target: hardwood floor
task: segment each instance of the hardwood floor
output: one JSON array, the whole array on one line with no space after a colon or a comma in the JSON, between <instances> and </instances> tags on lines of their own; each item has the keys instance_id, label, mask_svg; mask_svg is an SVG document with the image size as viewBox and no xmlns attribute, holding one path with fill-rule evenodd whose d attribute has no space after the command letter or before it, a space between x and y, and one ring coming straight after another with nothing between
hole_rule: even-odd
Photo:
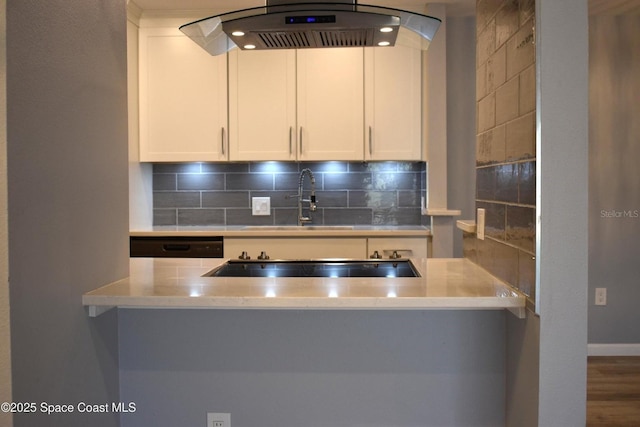
<instances>
[{"instance_id":1,"label":"hardwood floor","mask_svg":"<svg viewBox=\"0 0 640 427\"><path fill-rule=\"evenodd\" d=\"M589 357L587 373L587 426L634 427L640 426L640 357Z\"/></svg>"}]
</instances>

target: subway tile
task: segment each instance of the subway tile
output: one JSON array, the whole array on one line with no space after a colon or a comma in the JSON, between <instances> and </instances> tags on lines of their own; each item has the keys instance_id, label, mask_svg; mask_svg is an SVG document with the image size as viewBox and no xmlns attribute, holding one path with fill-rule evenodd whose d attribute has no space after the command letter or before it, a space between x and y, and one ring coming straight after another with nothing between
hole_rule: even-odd
<instances>
[{"instance_id":1,"label":"subway tile","mask_svg":"<svg viewBox=\"0 0 640 427\"><path fill-rule=\"evenodd\" d=\"M405 208L409 207L410 208L422 208L422 194L417 191L398 191L398 207Z\"/></svg>"},{"instance_id":2,"label":"subway tile","mask_svg":"<svg viewBox=\"0 0 640 427\"><path fill-rule=\"evenodd\" d=\"M531 162L527 162L519 164L519 181L518 185L519 189L519 203L536 206L536 161Z\"/></svg>"},{"instance_id":3,"label":"subway tile","mask_svg":"<svg viewBox=\"0 0 640 427\"><path fill-rule=\"evenodd\" d=\"M495 51L496 49L496 25L495 20L491 20L488 24L479 34L477 40L476 54L477 64L476 68L481 65L484 64Z\"/></svg>"},{"instance_id":4,"label":"subway tile","mask_svg":"<svg viewBox=\"0 0 640 427\"><path fill-rule=\"evenodd\" d=\"M477 109L477 126L478 132L484 132L494 127L496 123L496 93L491 93L484 98L478 102Z\"/></svg>"},{"instance_id":5,"label":"subway tile","mask_svg":"<svg viewBox=\"0 0 640 427\"><path fill-rule=\"evenodd\" d=\"M153 224L159 226L170 226L177 225L177 211L175 208L171 209L157 209L153 208Z\"/></svg>"},{"instance_id":6,"label":"subway tile","mask_svg":"<svg viewBox=\"0 0 640 427\"><path fill-rule=\"evenodd\" d=\"M536 106L536 85L535 64L523 70L519 75L520 82L519 105L519 110L520 116L535 110Z\"/></svg>"},{"instance_id":7,"label":"subway tile","mask_svg":"<svg viewBox=\"0 0 640 427\"><path fill-rule=\"evenodd\" d=\"M423 170L424 162L388 162L391 163L395 163L398 172L422 172Z\"/></svg>"},{"instance_id":8,"label":"subway tile","mask_svg":"<svg viewBox=\"0 0 640 427\"><path fill-rule=\"evenodd\" d=\"M506 236L505 233L505 228L506 206L502 204L492 203L478 202L476 207L485 209L485 235L491 237L504 241Z\"/></svg>"},{"instance_id":9,"label":"subway tile","mask_svg":"<svg viewBox=\"0 0 640 427\"><path fill-rule=\"evenodd\" d=\"M274 225L274 220L273 215L263 216L253 216L250 208L246 209L238 208L225 208L226 216L226 225L230 226L247 225L251 226L252 225L256 226L265 225Z\"/></svg>"},{"instance_id":10,"label":"subway tile","mask_svg":"<svg viewBox=\"0 0 640 427\"><path fill-rule=\"evenodd\" d=\"M476 3L476 17L477 31L479 32L483 30L488 23L495 17L496 13L499 9L502 4L503 0L478 0Z\"/></svg>"},{"instance_id":11,"label":"subway tile","mask_svg":"<svg viewBox=\"0 0 640 427\"><path fill-rule=\"evenodd\" d=\"M338 225L372 224L374 212L369 208L387 203L395 208L398 213L386 212L378 217L396 223L416 225L422 224L423 219L420 213L420 197L426 184L426 162L312 162L298 163L276 162L257 162L253 163L210 163L161 165L153 170L161 173L154 173L154 224L223 225L260 225L264 223L297 224L297 199L288 197L297 192L299 170L308 167L313 170L316 178L316 193L318 197L318 210L312 214L315 224L324 224L325 208L330 215L328 221ZM251 217L251 197L271 197L272 219ZM305 179L304 185L305 196L310 189L309 180ZM368 192L376 197L365 200L364 195ZM401 199L402 209L396 209ZM329 184L325 190L325 178ZM375 199L384 193L380 200ZM350 192L353 200L349 201Z\"/></svg>"},{"instance_id":12,"label":"subway tile","mask_svg":"<svg viewBox=\"0 0 640 427\"><path fill-rule=\"evenodd\" d=\"M522 25L529 20L535 13L535 0L519 0L519 21Z\"/></svg>"},{"instance_id":13,"label":"subway tile","mask_svg":"<svg viewBox=\"0 0 640 427\"><path fill-rule=\"evenodd\" d=\"M270 173L259 173L255 174L245 173L231 173L226 175L226 190L274 190L274 175Z\"/></svg>"},{"instance_id":14,"label":"subway tile","mask_svg":"<svg viewBox=\"0 0 640 427\"><path fill-rule=\"evenodd\" d=\"M484 167L477 169L476 178L476 195L477 199L484 200L493 200L495 196L496 180L496 167Z\"/></svg>"},{"instance_id":15,"label":"subway tile","mask_svg":"<svg viewBox=\"0 0 640 427\"><path fill-rule=\"evenodd\" d=\"M311 169L314 173L335 172L347 172L352 164L347 162L339 161L328 161L324 162L303 162L299 163L299 171L305 168Z\"/></svg>"},{"instance_id":16,"label":"subway tile","mask_svg":"<svg viewBox=\"0 0 640 427\"><path fill-rule=\"evenodd\" d=\"M249 164L249 172L254 173L299 173L299 168L297 163L287 162L274 162L268 161L266 162L257 162ZM246 172L244 171L236 171L239 172Z\"/></svg>"},{"instance_id":17,"label":"subway tile","mask_svg":"<svg viewBox=\"0 0 640 427\"><path fill-rule=\"evenodd\" d=\"M485 84L487 93L495 91L495 90L506 82L506 46L502 46L490 57L486 64L486 82Z\"/></svg>"},{"instance_id":18,"label":"subway tile","mask_svg":"<svg viewBox=\"0 0 640 427\"><path fill-rule=\"evenodd\" d=\"M201 163L155 163L152 168L154 174L173 173L201 173Z\"/></svg>"},{"instance_id":19,"label":"subway tile","mask_svg":"<svg viewBox=\"0 0 640 427\"><path fill-rule=\"evenodd\" d=\"M178 209L177 225L182 226L197 226L220 225L225 225L224 209Z\"/></svg>"},{"instance_id":20,"label":"subway tile","mask_svg":"<svg viewBox=\"0 0 640 427\"><path fill-rule=\"evenodd\" d=\"M487 165L487 164L504 162L506 157L506 135L505 131L506 127L503 125L494 128L486 132L479 134L477 138L476 155L476 162L478 166Z\"/></svg>"},{"instance_id":21,"label":"subway tile","mask_svg":"<svg viewBox=\"0 0 640 427\"><path fill-rule=\"evenodd\" d=\"M518 117L519 111L519 78L513 78L497 89L496 93L495 110L495 120L497 125L505 123Z\"/></svg>"},{"instance_id":22,"label":"subway tile","mask_svg":"<svg viewBox=\"0 0 640 427\"><path fill-rule=\"evenodd\" d=\"M477 257L476 241L477 241L475 233L463 232L463 257L468 259L476 264L478 262Z\"/></svg>"},{"instance_id":23,"label":"subway tile","mask_svg":"<svg viewBox=\"0 0 640 427\"><path fill-rule=\"evenodd\" d=\"M519 251L518 285L517 288L532 300L535 300L535 259L534 255L523 251Z\"/></svg>"},{"instance_id":24,"label":"subway tile","mask_svg":"<svg viewBox=\"0 0 640 427\"><path fill-rule=\"evenodd\" d=\"M414 208L392 208L373 208L372 212L373 214L372 225L394 225L398 226L416 224L421 214L420 209Z\"/></svg>"},{"instance_id":25,"label":"subway tile","mask_svg":"<svg viewBox=\"0 0 640 427\"><path fill-rule=\"evenodd\" d=\"M518 276L519 258L518 250L515 248L500 242L489 238L476 241L478 255L478 264L487 270L492 274L514 287L517 287Z\"/></svg>"},{"instance_id":26,"label":"subway tile","mask_svg":"<svg viewBox=\"0 0 640 427\"><path fill-rule=\"evenodd\" d=\"M520 22L519 20L520 16L519 11L519 0L506 0L496 15L496 46L500 47L518 30Z\"/></svg>"},{"instance_id":27,"label":"subway tile","mask_svg":"<svg viewBox=\"0 0 640 427\"><path fill-rule=\"evenodd\" d=\"M251 206L251 203L248 191L202 191L202 207L209 208L241 207L246 208Z\"/></svg>"},{"instance_id":28,"label":"subway tile","mask_svg":"<svg viewBox=\"0 0 640 427\"><path fill-rule=\"evenodd\" d=\"M200 192L194 191L187 192L153 192L153 204L155 208L182 208L189 207L193 208L200 207Z\"/></svg>"},{"instance_id":29,"label":"subway tile","mask_svg":"<svg viewBox=\"0 0 640 427\"><path fill-rule=\"evenodd\" d=\"M519 247L527 251L535 252L535 208L516 206L506 206L506 221L507 225L506 232L506 241L511 244Z\"/></svg>"},{"instance_id":30,"label":"subway tile","mask_svg":"<svg viewBox=\"0 0 640 427\"><path fill-rule=\"evenodd\" d=\"M528 20L507 43L507 77L509 80L530 66L535 63L535 54L534 37L533 20Z\"/></svg>"},{"instance_id":31,"label":"subway tile","mask_svg":"<svg viewBox=\"0 0 640 427\"><path fill-rule=\"evenodd\" d=\"M535 121L535 112L531 112L506 124L506 161L514 161L524 159L529 159L535 157L535 140L536 136Z\"/></svg>"},{"instance_id":32,"label":"subway tile","mask_svg":"<svg viewBox=\"0 0 640 427\"><path fill-rule=\"evenodd\" d=\"M476 73L476 101L478 101L485 97L489 93L488 86L488 78L487 74L488 62L477 67Z\"/></svg>"},{"instance_id":33,"label":"subway tile","mask_svg":"<svg viewBox=\"0 0 640 427\"><path fill-rule=\"evenodd\" d=\"M324 225L371 225L373 216L371 209L365 208L344 209L329 208L323 209L324 213Z\"/></svg>"},{"instance_id":34,"label":"subway tile","mask_svg":"<svg viewBox=\"0 0 640 427\"><path fill-rule=\"evenodd\" d=\"M289 191L295 193L297 190L299 182L299 173L278 173L274 175L274 189L278 191ZM319 176L314 175L316 179L316 188L318 188L318 180ZM306 177L304 181L309 181Z\"/></svg>"},{"instance_id":35,"label":"subway tile","mask_svg":"<svg viewBox=\"0 0 640 427\"><path fill-rule=\"evenodd\" d=\"M517 203L518 201L518 184L519 164L506 164L505 165L501 165L496 168L496 183L495 200L506 202Z\"/></svg>"},{"instance_id":36,"label":"subway tile","mask_svg":"<svg viewBox=\"0 0 640 427\"><path fill-rule=\"evenodd\" d=\"M372 173L372 189L381 191L410 190L410 189L417 190L420 188L420 175L417 173L401 173L394 172L390 173Z\"/></svg>"},{"instance_id":37,"label":"subway tile","mask_svg":"<svg viewBox=\"0 0 640 427\"><path fill-rule=\"evenodd\" d=\"M163 174L154 174L153 176L152 183L153 191L177 191L177 174L171 173Z\"/></svg>"},{"instance_id":38,"label":"subway tile","mask_svg":"<svg viewBox=\"0 0 640 427\"><path fill-rule=\"evenodd\" d=\"M348 191L316 191L317 202L318 208L339 207L345 207L349 206L348 201Z\"/></svg>"},{"instance_id":39,"label":"subway tile","mask_svg":"<svg viewBox=\"0 0 640 427\"><path fill-rule=\"evenodd\" d=\"M274 225L297 225L297 217L298 213L297 208L278 208L273 210L274 214ZM313 213L314 224L321 224L321 222L317 222L318 216L318 212Z\"/></svg>"},{"instance_id":40,"label":"subway tile","mask_svg":"<svg viewBox=\"0 0 640 427\"><path fill-rule=\"evenodd\" d=\"M202 163L201 168L203 173L249 173L249 163L243 162L221 162L219 163Z\"/></svg>"},{"instance_id":41,"label":"subway tile","mask_svg":"<svg viewBox=\"0 0 640 427\"><path fill-rule=\"evenodd\" d=\"M397 207L397 192L393 191L349 191L348 206L349 208L358 207L368 207L373 208L390 207Z\"/></svg>"},{"instance_id":42,"label":"subway tile","mask_svg":"<svg viewBox=\"0 0 640 427\"><path fill-rule=\"evenodd\" d=\"M324 173L324 190L346 190L354 188L371 188L372 184L372 173Z\"/></svg>"},{"instance_id":43,"label":"subway tile","mask_svg":"<svg viewBox=\"0 0 640 427\"><path fill-rule=\"evenodd\" d=\"M225 183L224 174L198 173L196 174L177 174L177 184L178 190L224 190Z\"/></svg>"}]
</instances>

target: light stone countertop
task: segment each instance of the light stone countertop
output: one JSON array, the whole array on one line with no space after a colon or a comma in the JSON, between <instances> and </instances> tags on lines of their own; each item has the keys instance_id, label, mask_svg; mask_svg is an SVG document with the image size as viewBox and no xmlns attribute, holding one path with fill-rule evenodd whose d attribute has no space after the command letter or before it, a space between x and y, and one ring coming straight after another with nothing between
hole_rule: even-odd
<instances>
[{"instance_id":1,"label":"light stone countertop","mask_svg":"<svg viewBox=\"0 0 640 427\"><path fill-rule=\"evenodd\" d=\"M168 226L159 226L133 230L129 231L131 236L163 236L167 237L184 236L192 237L197 236L247 237L423 237L432 236L429 227L418 226L320 226L312 224L304 227L292 226L195 226L190 227Z\"/></svg>"},{"instance_id":2,"label":"light stone countertop","mask_svg":"<svg viewBox=\"0 0 640 427\"><path fill-rule=\"evenodd\" d=\"M152 258L130 258L130 277L107 285L84 294L82 298L83 305L88 307L89 316L94 317L114 307L125 308L160 308L251 309L445 309L453 310L484 309L508 309L521 318L525 313L525 298L507 285L467 259L411 259L422 277L414 278L270 278L202 277L207 272L227 261L226 259Z\"/></svg>"}]
</instances>

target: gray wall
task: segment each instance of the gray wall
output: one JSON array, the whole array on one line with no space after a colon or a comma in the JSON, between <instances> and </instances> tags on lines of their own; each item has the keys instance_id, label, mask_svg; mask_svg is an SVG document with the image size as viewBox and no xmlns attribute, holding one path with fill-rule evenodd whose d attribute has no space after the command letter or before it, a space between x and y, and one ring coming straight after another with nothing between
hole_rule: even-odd
<instances>
[{"instance_id":1,"label":"gray wall","mask_svg":"<svg viewBox=\"0 0 640 427\"><path fill-rule=\"evenodd\" d=\"M81 296L84 292L127 275L128 263L126 43L125 1L80 0L8 1L7 10L7 95L9 239L13 396L14 401L58 404L83 402L94 403L118 401L117 317L115 312L93 320L88 318L81 304ZM14 419L15 426L117 426L117 414L85 415L76 413L69 415L17 414Z\"/></svg>"},{"instance_id":2,"label":"gray wall","mask_svg":"<svg viewBox=\"0 0 640 427\"><path fill-rule=\"evenodd\" d=\"M6 165L6 46L5 42L6 26L6 0L0 0L0 180L1 184L0 191L0 385L0 402L11 401L10 326L8 274L8 217L6 177L7 172ZM10 427L13 414L0 412L0 425Z\"/></svg>"},{"instance_id":3,"label":"gray wall","mask_svg":"<svg viewBox=\"0 0 640 427\"><path fill-rule=\"evenodd\" d=\"M591 16L590 21L590 105L589 228L589 343L640 343L640 328L628 326L640 324L640 313L636 304L640 299L638 254L640 250L640 175L638 164L640 157L640 73L640 14L613 16ZM608 288L606 306L594 306L595 288Z\"/></svg>"},{"instance_id":4,"label":"gray wall","mask_svg":"<svg viewBox=\"0 0 640 427\"><path fill-rule=\"evenodd\" d=\"M504 426L505 394L505 316L505 312L443 311L267 311L191 310L120 310L121 399L137 402L137 412L122 416L122 426L193 427L204 426L207 412L230 412L233 427L283 427L345 427Z\"/></svg>"},{"instance_id":5,"label":"gray wall","mask_svg":"<svg viewBox=\"0 0 640 427\"><path fill-rule=\"evenodd\" d=\"M476 87L475 54L476 25L474 16L447 18L447 155L448 159L447 176L448 205L453 209L461 209L461 215L458 219L475 219L475 182L476 110L475 99ZM462 257L463 253L462 233L457 229L454 236L454 257Z\"/></svg>"}]
</instances>

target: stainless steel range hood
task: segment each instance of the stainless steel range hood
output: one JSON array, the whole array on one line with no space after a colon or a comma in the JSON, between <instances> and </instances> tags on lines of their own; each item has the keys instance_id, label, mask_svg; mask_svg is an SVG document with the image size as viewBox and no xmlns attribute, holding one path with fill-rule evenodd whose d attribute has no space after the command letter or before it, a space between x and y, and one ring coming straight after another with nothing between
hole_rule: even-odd
<instances>
[{"instance_id":1,"label":"stainless steel range hood","mask_svg":"<svg viewBox=\"0 0 640 427\"><path fill-rule=\"evenodd\" d=\"M350 2L343 0L339 1L311 2L302 0L296 3L291 3L286 0L267 0L266 6L236 11L206 18L181 26L180 30L201 46L212 55L222 54L236 47L245 50L289 49L379 46L394 46L397 42L425 50L439 27L440 19L402 10L384 7L358 4L356 0Z\"/></svg>"}]
</instances>

